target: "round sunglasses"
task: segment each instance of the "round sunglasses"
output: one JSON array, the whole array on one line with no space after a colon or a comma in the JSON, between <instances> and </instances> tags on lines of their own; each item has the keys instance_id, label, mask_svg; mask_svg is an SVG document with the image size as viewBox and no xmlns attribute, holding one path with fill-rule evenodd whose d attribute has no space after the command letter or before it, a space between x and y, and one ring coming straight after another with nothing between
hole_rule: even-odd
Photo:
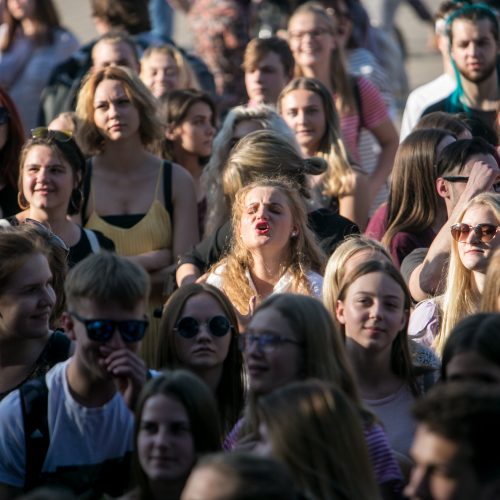
<instances>
[{"instance_id":1,"label":"round sunglasses","mask_svg":"<svg viewBox=\"0 0 500 500\"><path fill-rule=\"evenodd\" d=\"M451 226L451 234L454 239L458 242L462 242L466 241L468 237L470 232L473 231L475 235L480 241L485 243L491 241L495 236L500 226L488 223L477 224L476 226L472 226L468 224L462 223L458 223Z\"/></svg>"},{"instance_id":2,"label":"round sunglasses","mask_svg":"<svg viewBox=\"0 0 500 500\"><path fill-rule=\"evenodd\" d=\"M229 319L221 315L216 315L205 322L201 322L195 318L190 316L185 316L178 321L174 329L179 335L187 339L194 338L199 333L201 325L206 324L211 335L218 337L224 337L228 332L233 330L233 326L230 322Z\"/></svg>"}]
</instances>

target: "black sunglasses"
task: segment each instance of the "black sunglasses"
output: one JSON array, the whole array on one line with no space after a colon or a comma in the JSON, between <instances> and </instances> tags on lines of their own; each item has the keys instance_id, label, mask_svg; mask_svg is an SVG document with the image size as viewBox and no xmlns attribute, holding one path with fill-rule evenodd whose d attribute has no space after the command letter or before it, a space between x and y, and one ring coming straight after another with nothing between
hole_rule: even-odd
<instances>
[{"instance_id":1,"label":"black sunglasses","mask_svg":"<svg viewBox=\"0 0 500 500\"><path fill-rule=\"evenodd\" d=\"M0 107L0 124L4 124L8 123L10 116L10 115L6 108Z\"/></svg>"},{"instance_id":2,"label":"black sunglasses","mask_svg":"<svg viewBox=\"0 0 500 500\"><path fill-rule=\"evenodd\" d=\"M181 336L188 339L194 338L199 333L201 324L206 324L211 335L218 337L223 337L231 330L232 332L233 327L226 316L218 315L213 317L204 323L199 321L195 318L187 315L178 321L174 329Z\"/></svg>"},{"instance_id":3,"label":"black sunglasses","mask_svg":"<svg viewBox=\"0 0 500 500\"><path fill-rule=\"evenodd\" d=\"M443 179L449 182L456 183L467 183L469 179L469 176L443 176ZM493 191L496 192L500 192L500 182L496 182L493 186Z\"/></svg>"},{"instance_id":4,"label":"black sunglasses","mask_svg":"<svg viewBox=\"0 0 500 500\"><path fill-rule=\"evenodd\" d=\"M140 341L144 336L149 323L146 319L142 320L121 320L121 321L105 319L86 319L74 312L69 312L69 314L85 325L88 337L90 340L98 342L107 342L112 338L116 329L118 329L120 335L124 342L130 343Z\"/></svg>"},{"instance_id":5,"label":"black sunglasses","mask_svg":"<svg viewBox=\"0 0 500 500\"><path fill-rule=\"evenodd\" d=\"M64 131L47 129L47 127L38 127L30 130L32 139L53 139L59 142L69 142L72 138L72 133Z\"/></svg>"},{"instance_id":6,"label":"black sunglasses","mask_svg":"<svg viewBox=\"0 0 500 500\"><path fill-rule=\"evenodd\" d=\"M472 226L464 223L458 223L451 226L451 232L452 236L457 242L461 242L466 241L468 237L470 232L473 231L478 239L482 242L489 242L495 237L498 230L499 226L492 224L487 223L477 224L476 226Z\"/></svg>"},{"instance_id":7,"label":"black sunglasses","mask_svg":"<svg viewBox=\"0 0 500 500\"><path fill-rule=\"evenodd\" d=\"M70 249L64 241L57 235L50 230L50 229L40 222L34 219L28 218L24 218L24 224L30 225L34 227L38 233L47 238L51 243L65 251L68 255Z\"/></svg>"}]
</instances>

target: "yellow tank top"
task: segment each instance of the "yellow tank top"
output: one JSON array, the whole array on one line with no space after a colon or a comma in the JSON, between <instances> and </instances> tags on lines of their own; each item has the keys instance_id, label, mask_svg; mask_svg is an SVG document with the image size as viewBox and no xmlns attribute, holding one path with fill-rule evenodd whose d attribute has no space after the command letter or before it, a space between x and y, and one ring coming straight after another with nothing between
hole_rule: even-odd
<instances>
[{"instance_id":1,"label":"yellow tank top","mask_svg":"<svg viewBox=\"0 0 500 500\"><path fill-rule=\"evenodd\" d=\"M172 231L171 222L169 214L162 203L158 199L158 193L160 184L163 177L164 166L162 162L157 179L153 201L147 213L133 226L129 228L124 228L111 224L98 215L95 208L94 190L91 189L93 206L93 210L85 226L90 229L100 231L114 242L118 254L124 256L132 256L154 250L172 247Z\"/></svg>"}]
</instances>

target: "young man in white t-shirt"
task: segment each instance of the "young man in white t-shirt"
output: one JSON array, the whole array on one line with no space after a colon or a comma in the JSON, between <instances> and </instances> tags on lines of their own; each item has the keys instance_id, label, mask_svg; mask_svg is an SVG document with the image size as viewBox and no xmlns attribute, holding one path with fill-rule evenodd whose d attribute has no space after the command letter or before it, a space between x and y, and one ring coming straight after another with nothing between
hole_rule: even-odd
<instances>
[{"instance_id":1,"label":"young man in white t-shirt","mask_svg":"<svg viewBox=\"0 0 500 500\"><path fill-rule=\"evenodd\" d=\"M75 354L68 360L55 366L45 377L48 394L44 397L47 402L48 443L39 470L27 476L26 471L33 466L31 437L26 441L25 418L27 410L23 411L21 391L16 389L0 403L0 499L11 498L21 491L41 484L65 486L79 495L85 493L91 497L100 497L105 493L115 496L120 495L128 485L129 460L133 444L133 415L130 409L146 379L147 368L137 353L147 327L146 303L149 292L149 277L143 269L127 260L110 253L99 253L90 256L72 269L65 283L67 310L61 319L68 336L75 342ZM39 425L32 434L43 433L43 425Z\"/></svg>"}]
</instances>

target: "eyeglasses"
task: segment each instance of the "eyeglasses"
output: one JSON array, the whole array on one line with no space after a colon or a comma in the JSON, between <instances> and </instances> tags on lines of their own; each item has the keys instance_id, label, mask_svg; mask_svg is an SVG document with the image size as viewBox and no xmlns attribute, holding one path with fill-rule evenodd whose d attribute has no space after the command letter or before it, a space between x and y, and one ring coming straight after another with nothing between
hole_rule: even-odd
<instances>
[{"instance_id":1,"label":"eyeglasses","mask_svg":"<svg viewBox=\"0 0 500 500\"><path fill-rule=\"evenodd\" d=\"M285 343L301 346L302 342L283 336L267 333L258 335L251 333L244 333L239 336L239 349L244 352L250 349L253 344L257 343L257 347L260 352L269 353L274 352L277 347Z\"/></svg>"},{"instance_id":2,"label":"eyeglasses","mask_svg":"<svg viewBox=\"0 0 500 500\"><path fill-rule=\"evenodd\" d=\"M178 321L174 330L181 336L187 339L193 338L199 333L201 325L206 324L211 335L218 337L224 337L233 327L226 316L218 315L212 317L206 322L201 322L195 318L187 315Z\"/></svg>"},{"instance_id":3,"label":"eyeglasses","mask_svg":"<svg viewBox=\"0 0 500 500\"><path fill-rule=\"evenodd\" d=\"M7 124L10 117L10 115L6 108L0 107L0 124Z\"/></svg>"},{"instance_id":4,"label":"eyeglasses","mask_svg":"<svg viewBox=\"0 0 500 500\"><path fill-rule=\"evenodd\" d=\"M52 130L45 127L38 127L30 130L32 139L54 139L59 142L69 142L72 138L72 133L64 131L56 130Z\"/></svg>"},{"instance_id":5,"label":"eyeglasses","mask_svg":"<svg viewBox=\"0 0 500 500\"><path fill-rule=\"evenodd\" d=\"M487 223L477 224L476 226L472 226L464 223L458 223L451 226L451 234L454 239L458 242L462 242L466 241L468 237L471 230L475 233L476 237L482 242L489 242L495 237L498 230L500 226L495 225Z\"/></svg>"},{"instance_id":6,"label":"eyeglasses","mask_svg":"<svg viewBox=\"0 0 500 500\"><path fill-rule=\"evenodd\" d=\"M51 243L65 251L67 253L69 253L70 249L67 245L59 236L54 233L46 226L40 222L34 219L29 218L25 218L23 223L33 226L40 235L48 239Z\"/></svg>"},{"instance_id":7,"label":"eyeglasses","mask_svg":"<svg viewBox=\"0 0 500 500\"><path fill-rule=\"evenodd\" d=\"M144 336L149 323L146 319L142 320L121 320L121 321L105 319L86 319L74 312L69 312L70 315L74 317L85 326L89 340L99 342L107 342L112 338L116 328L124 342L131 343L140 341Z\"/></svg>"},{"instance_id":8,"label":"eyeglasses","mask_svg":"<svg viewBox=\"0 0 500 500\"><path fill-rule=\"evenodd\" d=\"M469 176L443 176L443 179L449 182L456 183L467 183L469 179ZM493 191L496 192L500 192L500 182L496 182L498 183L493 184Z\"/></svg>"},{"instance_id":9,"label":"eyeglasses","mask_svg":"<svg viewBox=\"0 0 500 500\"><path fill-rule=\"evenodd\" d=\"M290 32L289 35L289 39L292 40L297 40L299 41L309 35L310 37L315 39L320 37L325 34L332 34L330 30L323 28L318 28L310 31L296 32Z\"/></svg>"}]
</instances>

